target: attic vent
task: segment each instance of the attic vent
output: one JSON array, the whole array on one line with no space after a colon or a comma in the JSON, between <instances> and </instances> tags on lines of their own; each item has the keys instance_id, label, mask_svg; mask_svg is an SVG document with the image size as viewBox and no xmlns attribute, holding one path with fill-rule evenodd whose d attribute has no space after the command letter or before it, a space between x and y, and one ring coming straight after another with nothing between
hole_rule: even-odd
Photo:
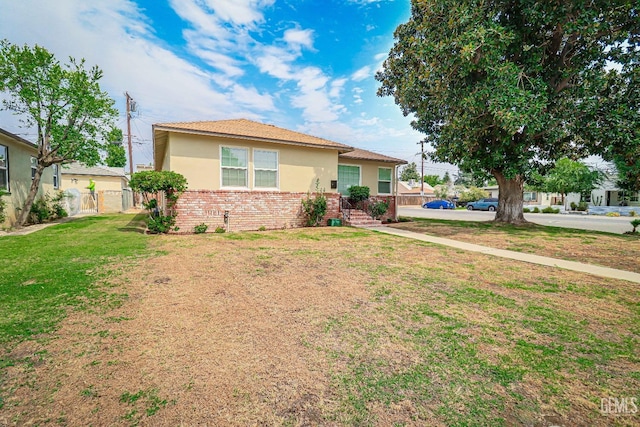
<instances>
[{"instance_id":1,"label":"attic vent","mask_svg":"<svg viewBox=\"0 0 640 427\"><path fill-rule=\"evenodd\" d=\"M411 188L415 186L415 181L414 179L410 179L408 182L409 187L411 187Z\"/></svg>"}]
</instances>

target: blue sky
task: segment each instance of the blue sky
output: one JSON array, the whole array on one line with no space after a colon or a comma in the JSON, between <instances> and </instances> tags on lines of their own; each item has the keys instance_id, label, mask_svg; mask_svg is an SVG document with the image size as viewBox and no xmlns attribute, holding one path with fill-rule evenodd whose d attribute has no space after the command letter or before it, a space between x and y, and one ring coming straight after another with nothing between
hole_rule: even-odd
<instances>
[{"instance_id":1,"label":"blue sky","mask_svg":"<svg viewBox=\"0 0 640 427\"><path fill-rule=\"evenodd\" d=\"M246 118L283 127L419 163L418 144L422 136L410 127L410 118L404 117L391 98L376 97L379 84L374 78L393 43L393 30L410 16L409 0L19 0L0 0L0 37L17 44L41 44L63 61L68 57L85 58L90 65L97 64L104 72L102 86L114 98L121 113L118 125L126 132L124 91L128 91L140 108L132 122L135 163L149 163L152 159L151 124L166 122ZM0 114L0 127L31 139L28 130L19 128L15 118L4 112ZM429 164L425 173L442 175L447 170L456 170L451 165Z\"/></svg>"}]
</instances>

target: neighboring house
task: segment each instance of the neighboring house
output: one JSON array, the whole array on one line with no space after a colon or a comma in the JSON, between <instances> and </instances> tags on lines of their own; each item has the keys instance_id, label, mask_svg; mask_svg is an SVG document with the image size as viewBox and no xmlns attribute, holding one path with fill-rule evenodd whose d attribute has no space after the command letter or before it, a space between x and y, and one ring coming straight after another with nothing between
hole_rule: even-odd
<instances>
[{"instance_id":1,"label":"neighboring house","mask_svg":"<svg viewBox=\"0 0 640 427\"><path fill-rule=\"evenodd\" d=\"M6 218L0 226L5 227L10 227L15 225L19 211L23 206L29 192L37 163L38 146L24 139L0 128L0 190L10 193L2 197L7 203L5 208ZM48 193L52 194L59 186L58 164L45 169L41 178L38 197Z\"/></svg>"},{"instance_id":2,"label":"neighboring house","mask_svg":"<svg viewBox=\"0 0 640 427\"><path fill-rule=\"evenodd\" d=\"M390 201L390 216L395 216L395 179L397 166L407 162L318 137L244 119L216 121L154 124L153 129L155 170L170 170L182 174L187 180L189 190L182 195L176 207L178 214L178 226L188 232L196 225L203 223L215 228L221 225L233 230L254 230L263 226L271 229L303 226L304 222L300 201L318 189L327 195L328 209L326 218L337 218L341 214L339 204L341 194L347 195L349 187L355 185L369 186L372 197Z\"/></svg>"},{"instance_id":3,"label":"neighboring house","mask_svg":"<svg viewBox=\"0 0 640 427\"><path fill-rule=\"evenodd\" d=\"M397 191L398 199L398 205L421 205L425 202L435 199L434 188L427 183L421 183L418 181L398 181L398 187Z\"/></svg>"},{"instance_id":4,"label":"neighboring house","mask_svg":"<svg viewBox=\"0 0 640 427\"><path fill-rule=\"evenodd\" d=\"M61 189L73 194L79 195L80 200L75 203L75 207L70 207L70 215L79 212L88 212L109 213L120 212L127 209L131 204L131 193L128 189L128 179L122 167L95 166L89 167L77 162L63 165L60 169L61 179ZM88 188L91 179L95 184L95 194L92 198Z\"/></svg>"},{"instance_id":5,"label":"neighboring house","mask_svg":"<svg viewBox=\"0 0 640 427\"><path fill-rule=\"evenodd\" d=\"M633 207L640 206L639 192L629 192L621 190L617 186L616 181L617 177L613 175L606 177L601 184L588 195L586 197L584 201L588 203L591 207L620 207L621 205ZM563 199L561 194L555 193L546 193L529 190L525 190L523 194L524 206L539 206L543 207L552 205L559 206L563 205ZM577 204L582 200L580 194L576 193L570 193L566 195L566 204L569 205L573 202ZM482 188L489 193L489 197L493 197L497 198L499 193L497 185L484 187Z\"/></svg>"}]
</instances>

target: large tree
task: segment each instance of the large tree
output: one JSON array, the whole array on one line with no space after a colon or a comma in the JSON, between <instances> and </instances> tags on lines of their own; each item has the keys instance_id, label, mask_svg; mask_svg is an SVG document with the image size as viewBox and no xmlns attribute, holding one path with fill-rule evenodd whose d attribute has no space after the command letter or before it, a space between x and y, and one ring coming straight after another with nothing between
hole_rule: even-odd
<instances>
[{"instance_id":1,"label":"large tree","mask_svg":"<svg viewBox=\"0 0 640 427\"><path fill-rule=\"evenodd\" d=\"M23 126L36 129L37 135L38 154L35 175L25 202L17 221L22 226L27 220L31 206L36 196L44 169L52 165L80 161L91 167L100 161L107 135L113 130L113 123L118 114L114 107L114 102L100 87L98 83L104 73L97 67L85 68L85 60L77 61L71 57L68 64L63 65L49 52L43 47L16 46L3 39L0 43L0 90L8 93L8 99L3 100L3 108L11 111L20 116Z\"/></svg>"},{"instance_id":2,"label":"large tree","mask_svg":"<svg viewBox=\"0 0 640 427\"><path fill-rule=\"evenodd\" d=\"M428 135L434 150L430 155L433 160L458 164L463 171L494 175L500 189L496 221L516 223L523 222L522 207L524 182L535 172L543 174L561 157L581 158L591 153L611 151L605 147L621 143L619 136L629 128L638 128L637 116L622 115L605 107L608 100L602 98L609 83L619 92L638 98L638 92L625 91L625 80L612 75L623 66L626 76L637 69L640 38L637 0L514 1L510 0L412 0L411 18L395 30L396 40L382 69L375 77L382 83L378 92L379 96L393 96L405 115L414 114L413 127ZM597 125L605 123L609 126L605 134Z\"/></svg>"}]
</instances>

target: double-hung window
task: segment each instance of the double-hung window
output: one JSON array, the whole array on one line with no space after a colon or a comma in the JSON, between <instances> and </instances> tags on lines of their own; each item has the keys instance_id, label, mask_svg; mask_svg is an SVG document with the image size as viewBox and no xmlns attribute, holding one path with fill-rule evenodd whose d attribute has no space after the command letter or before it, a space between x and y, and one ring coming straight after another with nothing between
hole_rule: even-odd
<instances>
[{"instance_id":1,"label":"double-hung window","mask_svg":"<svg viewBox=\"0 0 640 427\"><path fill-rule=\"evenodd\" d=\"M53 175L53 185L54 189L58 189L59 187L59 166L58 164L54 164L52 165Z\"/></svg>"},{"instance_id":2,"label":"double-hung window","mask_svg":"<svg viewBox=\"0 0 640 427\"><path fill-rule=\"evenodd\" d=\"M222 187L248 187L247 167L248 161L248 149L244 148L226 147L221 147L221 167Z\"/></svg>"},{"instance_id":3,"label":"double-hung window","mask_svg":"<svg viewBox=\"0 0 640 427\"><path fill-rule=\"evenodd\" d=\"M391 194L392 168L378 168L378 194Z\"/></svg>"},{"instance_id":4,"label":"double-hung window","mask_svg":"<svg viewBox=\"0 0 640 427\"><path fill-rule=\"evenodd\" d=\"M537 193L535 192L524 192L523 195L523 201L528 202L537 201Z\"/></svg>"},{"instance_id":5,"label":"double-hung window","mask_svg":"<svg viewBox=\"0 0 640 427\"><path fill-rule=\"evenodd\" d=\"M256 149L253 151L254 169L254 186L257 188L270 188L274 189L278 188L278 151L260 150Z\"/></svg>"},{"instance_id":6,"label":"double-hung window","mask_svg":"<svg viewBox=\"0 0 640 427\"><path fill-rule=\"evenodd\" d=\"M9 185L8 162L8 147L0 145L0 190L5 190L3 191L9 192Z\"/></svg>"},{"instance_id":7,"label":"double-hung window","mask_svg":"<svg viewBox=\"0 0 640 427\"><path fill-rule=\"evenodd\" d=\"M35 177L37 169L37 163L38 165L37 158L33 157L30 157L31 169L31 179L33 180Z\"/></svg>"}]
</instances>

